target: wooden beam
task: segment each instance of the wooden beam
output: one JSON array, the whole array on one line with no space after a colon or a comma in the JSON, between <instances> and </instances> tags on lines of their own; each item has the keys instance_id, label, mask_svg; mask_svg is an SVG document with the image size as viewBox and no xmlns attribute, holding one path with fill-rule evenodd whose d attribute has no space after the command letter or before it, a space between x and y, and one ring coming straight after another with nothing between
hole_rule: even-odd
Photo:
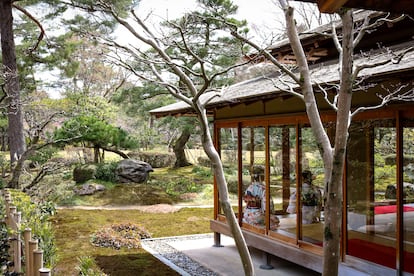
<instances>
[{"instance_id":1,"label":"wooden beam","mask_svg":"<svg viewBox=\"0 0 414 276\"><path fill-rule=\"evenodd\" d=\"M347 1L348 0L318 0L318 6L320 11L322 12L329 13L333 13L340 9Z\"/></svg>"}]
</instances>

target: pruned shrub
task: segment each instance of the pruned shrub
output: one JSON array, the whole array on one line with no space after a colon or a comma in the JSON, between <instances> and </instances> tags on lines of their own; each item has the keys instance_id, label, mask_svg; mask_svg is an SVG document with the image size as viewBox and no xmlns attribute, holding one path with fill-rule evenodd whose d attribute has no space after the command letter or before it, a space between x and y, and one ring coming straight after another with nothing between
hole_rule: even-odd
<instances>
[{"instance_id":1,"label":"pruned shrub","mask_svg":"<svg viewBox=\"0 0 414 276\"><path fill-rule=\"evenodd\" d=\"M229 193L236 194L238 193L238 178L234 176L231 176L227 178L227 182L228 188ZM242 191L245 191L250 184L250 177L243 177Z\"/></svg>"},{"instance_id":2,"label":"pruned shrub","mask_svg":"<svg viewBox=\"0 0 414 276\"><path fill-rule=\"evenodd\" d=\"M77 183L84 183L89 180L92 179L94 179L96 174L96 167L97 166L88 164L86 165L80 165L75 167L73 171L73 180Z\"/></svg>"},{"instance_id":3,"label":"pruned shrub","mask_svg":"<svg viewBox=\"0 0 414 276\"><path fill-rule=\"evenodd\" d=\"M95 178L104 181L111 182L115 183L117 180L116 170L118 165L118 162L113 162L109 163L101 163L97 165L96 169Z\"/></svg>"},{"instance_id":4,"label":"pruned shrub","mask_svg":"<svg viewBox=\"0 0 414 276\"><path fill-rule=\"evenodd\" d=\"M167 153L145 152L133 152L128 154L130 158L135 159L146 162L146 163L150 164L153 168L157 168L172 167L174 164L176 159L174 154L172 153Z\"/></svg>"},{"instance_id":5,"label":"pruned shrub","mask_svg":"<svg viewBox=\"0 0 414 276\"><path fill-rule=\"evenodd\" d=\"M211 167L211 162L209 158L207 157L201 156L197 158L198 165L205 167Z\"/></svg>"}]
</instances>

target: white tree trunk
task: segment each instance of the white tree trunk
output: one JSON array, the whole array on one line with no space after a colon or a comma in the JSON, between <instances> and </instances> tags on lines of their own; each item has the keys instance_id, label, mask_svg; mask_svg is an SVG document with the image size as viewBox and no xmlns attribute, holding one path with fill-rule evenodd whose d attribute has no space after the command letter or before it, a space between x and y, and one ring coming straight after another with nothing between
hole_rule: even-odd
<instances>
[{"instance_id":1,"label":"white tree trunk","mask_svg":"<svg viewBox=\"0 0 414 276\"><path fill-rule=\"evenodd\" d=\"M342 57L341 80L338 101L338 105L335 140L334 147L335 148L332 163L332 170L330 180L328 183L326 204L325 209L324 250L324 266L323 275L338 275L338 270L340 251L341 232L343 208L343 192L342 190L343 184L344 163L348 137L348 132L350 121L350 113L352 96L353 54L353 20L352 9L341 15L343 24L342 31L342 49L343 53Z\"/></svg>"},{"instance_id":2,"label":"white tree trunk","mask_svg":"<svg viewBox=\"0 0 414 276\"><path fill-rule=\"evenodd\" d=\"M246 276L255 275L252 259L237 219L231 205L229 197L228 190L222 163L219 154L214 146L211 134L209 130L207 116L204 108L198 101L194 103L202 130L202 142L204 150L212 164L217 185L219 193L219 198L220 204L223 209L224 213L237 247L240 256L244 271Z\"/></svg>"}]
</instances>

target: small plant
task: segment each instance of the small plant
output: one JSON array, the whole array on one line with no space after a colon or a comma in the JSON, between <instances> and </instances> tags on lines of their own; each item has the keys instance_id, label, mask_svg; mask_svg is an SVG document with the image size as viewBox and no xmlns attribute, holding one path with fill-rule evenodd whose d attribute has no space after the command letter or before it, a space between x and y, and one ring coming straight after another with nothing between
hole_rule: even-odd
<instances>
[{"instance_id":1,"label":"small plant","mask_svg":"<svg viewBox=\"0 0 414 276\"><path fill-rule=\"evenodd\" d=\"M172 181L166 182L161 185L164 189L165 187L165 192L170 195L177 196L186 193L197 193L201 191L203 187L203 185L199 185L190 180L185 178L182 178L177 181Z\"/></svg>"},{"instance_id":2,"label":"small plant","mask_svg":"<svg viewBox=\"0 0 414 276\"><path fill-rule=\"evenodd\" d=\"M204 178L212 177L212 170L209 168L197 166L194 166L192 170L192 172L201 177L206 177Z\"/></svg>"},{"instance_id":3,"label":"small plant","mask_svg":"<svg viewBox=\"0 0 414 276\"><path fill-rule=\"evenodd\" d=\"M4 222L0 222L0 260L1 274L4 275L7 273L7 267L9 259L10 256L8 252L10 247L8 239L8 231L5 223ZM1 217L5 217L5 212L4 203L1 197L0 204L0 213Z\"/></svg>"},{"instance_id":4,"label":"small plant","mask_svg":"<svg viewBox=\"0 0 414 276\"><path fill-rule=\"evenodd\" d=\"M104 276L108 275L101 271L97 265L94 258L89 256L82 256L78 258L79 264L75 269L79 272L79 276Z\"/></svg>"}]
</instances>

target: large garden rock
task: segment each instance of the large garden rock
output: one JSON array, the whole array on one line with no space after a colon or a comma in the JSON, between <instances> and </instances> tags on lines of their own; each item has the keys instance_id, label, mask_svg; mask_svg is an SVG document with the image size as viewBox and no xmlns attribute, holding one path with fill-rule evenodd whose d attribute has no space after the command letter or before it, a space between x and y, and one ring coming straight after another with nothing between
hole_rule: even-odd
<instances>
[{"instance_id":1,"label":"large garden rock","mask_svg":"<svg viewBox=\"0 0 414 276\"><path fill-rule=\"evenodd\" d=\"M151 165L145 162L137 160L131 159L125 159L120 161L117 167L116 172L117 177L119 182L124 183L131 183L129 182L140 183L145 182L148 178L150 172L153 172L153 169Z\"/></svg>"}]
</instances>

